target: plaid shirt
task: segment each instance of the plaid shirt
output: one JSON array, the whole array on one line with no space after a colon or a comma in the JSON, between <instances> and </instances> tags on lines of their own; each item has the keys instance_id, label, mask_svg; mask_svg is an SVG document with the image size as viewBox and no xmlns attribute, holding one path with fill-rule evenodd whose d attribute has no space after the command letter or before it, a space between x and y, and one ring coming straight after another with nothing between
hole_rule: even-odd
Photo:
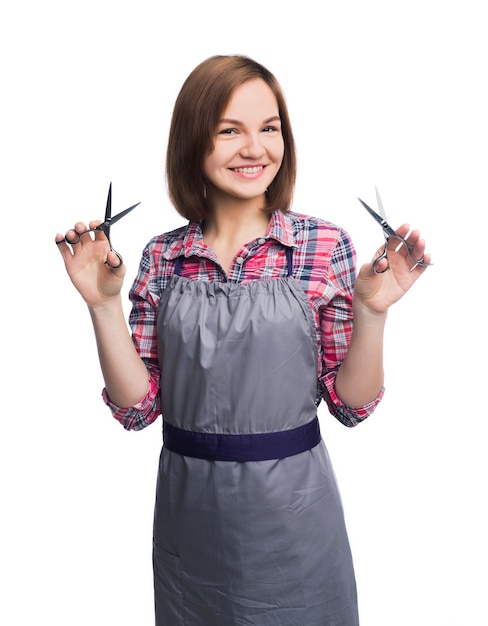
<instances>
[{"instance_id":1,"label":"plaid shirt","mask_svg":"<svg viewBox=\"0 0 488 626\"><path fill-rule=\"evenodd\" d=\"M152 239L144 250L138 273L129 294L132 305L129 321L135 345L149 372L149 384L146 396L135 406L121 409L112 403L104 389L103 396L115 418L127 429L139 430L155 421L160 413L160 375L157 353L156 325L160 296L174 272L175 259L181 255L185 257L181 275L189 279L208 281L241 282L256 280L284 278L287 274L286 247L293 248L293 275L306 293L315 318L318 353L317 373L318 379L317 406L324 398L331 414L347 426L354 426L371 414L384 394L383 387L376 399L365 406L351 407L341 403L335 392L335 377L349 346L352 330L352 297L356 274L356 257L354 247L347 233L329 222L308 216L291 212L286 214L278 211L272 215L266 236L246 244L239 252L226 276L216 257L203 241L201 223L195 222Z\"/></svg>"}]
</instances>

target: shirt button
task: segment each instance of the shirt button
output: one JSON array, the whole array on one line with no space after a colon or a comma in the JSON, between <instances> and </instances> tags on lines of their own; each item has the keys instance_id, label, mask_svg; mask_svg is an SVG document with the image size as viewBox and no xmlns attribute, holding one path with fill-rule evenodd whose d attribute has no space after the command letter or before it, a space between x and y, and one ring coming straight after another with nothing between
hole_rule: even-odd
<instances>
[{"instance_id":1,"label":"shirt button","mask_svg":"<svg viewBox=\"0 0 488 626\"><path fill-rule=\"evenodd\" d=\"M259 245L263 245L264 244L266 240L263 238L259 238L257 241L257 242Z\"/></svg>"},{"instance_id":2,"label":"shirt button","mask_svg":"<svg viewBox=\"0 0 488 626\"><path fill-rule=\"evenodd\" d=\"M240 265L242 265L244 263L244 259L241 257L237 257L236 259L236 263Z\"/></svg>"}]
</instances>

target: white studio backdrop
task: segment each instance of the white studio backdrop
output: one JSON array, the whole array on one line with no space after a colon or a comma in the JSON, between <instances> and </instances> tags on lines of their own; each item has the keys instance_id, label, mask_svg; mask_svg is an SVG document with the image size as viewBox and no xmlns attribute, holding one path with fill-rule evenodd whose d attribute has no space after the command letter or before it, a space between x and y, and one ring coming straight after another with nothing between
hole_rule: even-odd
<instances>
[{"instance_id":1,"label":"white studio backdrop","mask_svg":"<svg viewBox=\"0 0 488 626\"><path fill-rule=\"evenodd\" d=\"M197 63L213 54L243 53L255 58L275 72L287 96L298 147L299 169L294 209L335 221L352 234L360 263L368 262L382 241L381 231L356 200L373 201L377 184L393 227L405 221L423 230L435 264L389 315L386 343L386 396L374 415L354 430L344 428L320 408L321 427L340 483L357 570L362 626L487 626L486 579L488 517L486 511L486 316L484 304L487 194L488 97L486 87L487 38L483 1L265 1L257 3L86 0L82 2L20 1L0 8L1 84L1 190L3 230L1 247L3 346L1 460L0 623L6 626L144 626L152 624L151 524L162 422L138 433L126 433L110 416L100 397L102 385L91 326L84 304L69 282L53 238L79 221L102 218L109 181L113 183L114 213L140 200L142 205L112 229L112 239L127 264L126 293L136 272L141 252L149 238L183 223L167 200L163 173L166 141L174 100L184 79Z\"/></svg>"}]
</instances>

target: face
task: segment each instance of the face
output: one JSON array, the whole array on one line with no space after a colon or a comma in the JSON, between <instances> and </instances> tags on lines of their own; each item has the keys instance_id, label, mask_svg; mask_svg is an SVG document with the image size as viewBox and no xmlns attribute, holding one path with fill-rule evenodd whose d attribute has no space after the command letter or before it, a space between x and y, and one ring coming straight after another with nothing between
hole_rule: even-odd
<instances>
[{"instance_id":1,"label":"face","mask_svg":"<svg viewBox=\"0 0 488 626\"><path fill-rule=\"evenodd\" d=\"M230 101L223 114L216 130L213 152L207 156L204 162L204 173L214 187L208 191L215 197L247 200L258 199L262 201L266 189L274 179L282 163L284 152L284 146L277 100L269 86L262 79L254 79L244 83L235 89Z\"/></svg>"}]
</instances>

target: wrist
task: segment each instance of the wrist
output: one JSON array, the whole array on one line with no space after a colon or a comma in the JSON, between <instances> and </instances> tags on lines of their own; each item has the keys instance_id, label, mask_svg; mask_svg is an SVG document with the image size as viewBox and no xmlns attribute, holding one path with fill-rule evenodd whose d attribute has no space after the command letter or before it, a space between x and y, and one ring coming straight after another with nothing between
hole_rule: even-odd
<instances>
[{"instance_id":1,"label":"wrist","mask_svg":"<svg viewBox=\"0 0 488 626\"><path fill-rule=\"evenodd\" d=\"M116 312L119 312L122 308L122 303L120 293L104 299L96 303L88 304L88 309L92 317L98 317L103 316L112 315Z\"/></svg>"},{"instance_id":2,"label":"wrist","mask_svg":"<svg viewBox=\"0 0 488 626\"><path fill-rule=\"evenodd\" d=\"M368 306L368 304L355 297L354 297L352 302L354 318L355 322L359 319L367 323L376 324L384 324L386 320L388 312L388 309L381 311L376 310Z\"/></svg>"}]
</instances>

